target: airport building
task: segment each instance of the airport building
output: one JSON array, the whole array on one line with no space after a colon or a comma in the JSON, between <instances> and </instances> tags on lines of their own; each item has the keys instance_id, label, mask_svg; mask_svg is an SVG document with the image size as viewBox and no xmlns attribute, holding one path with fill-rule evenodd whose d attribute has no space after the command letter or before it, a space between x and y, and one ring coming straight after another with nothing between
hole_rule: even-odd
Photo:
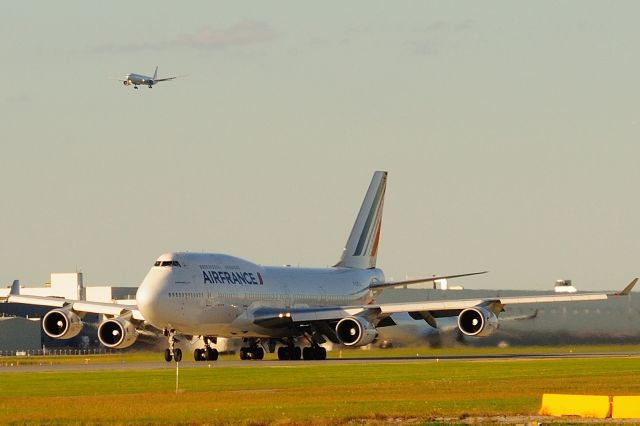
<instances>
[{"instance_id":1,"label":"airport building","mask_svg":"<svg viewBox=\"0 0 640 426\"><path fill-rule=\"evenodd\" d=\"M40 350L42 348L41 337L41 323L39 319L31 319L20 317L0 317L0 354L23 351L24 352Z\"/></svg>"},{"instance_id":2,"label":"airport building","mask_svg":"<svg viewBox=\"0 0 640 426\"><path fill-rule=\"evenodd\" d=\"M87 314L83 319L86 325L78 336L68 340L54 339L47 336L42 330L40 319L52 308L48 307L10 303L0 303L0 351L11 351L16 352L38 350L45 348L92 348L99 347L95 325L101 320L97 314ZM123 304L135 304L136 287L92 286L85 286L83 274L78 272L75 273L52 273L50 281L39 287L20 287L20 294L24 295L61 297L76 300L86 300L100 302L117 302ZM1 288L0 297L5 297L9 294L10 288Z\"/></svg>"}]
</instances>

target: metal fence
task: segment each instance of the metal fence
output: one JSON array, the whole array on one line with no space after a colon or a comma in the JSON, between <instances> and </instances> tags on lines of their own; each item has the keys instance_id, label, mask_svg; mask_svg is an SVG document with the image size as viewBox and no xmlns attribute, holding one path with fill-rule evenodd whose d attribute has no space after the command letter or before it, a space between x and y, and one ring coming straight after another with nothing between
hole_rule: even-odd
<instances>
[{"instance_id":1,"label":"metal fence","mask_svg":"<svg viewBox=\"0 0 640 426\"><path fill-rule=\"evenodd\" d=\"M75 356L98 355L105 355L114 353L111 349L103 348L79 349L71 349L52 349L26 350L22 351L18 350L8 350L4 351L0 350L0 357L15 356L23 356L27 357L34 356Z\"/></svg>"}]
</instances>

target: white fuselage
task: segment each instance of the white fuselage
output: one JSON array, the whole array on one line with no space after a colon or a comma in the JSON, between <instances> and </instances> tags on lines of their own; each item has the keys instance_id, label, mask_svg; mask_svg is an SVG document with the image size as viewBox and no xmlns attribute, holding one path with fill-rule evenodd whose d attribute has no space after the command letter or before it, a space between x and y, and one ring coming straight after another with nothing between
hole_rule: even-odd
<instances>
[{"instance_id":1,"label":"white fuselage","mask_svg":"<svg viewBox=\"0 0 640 426\"><path fill-rule=\"evenodd\" d=\"M289 308L293 307L362 305L371 302L374 295L368 286L372 282L385 280L381 269L266 267L235 257L221 254L195 253L170 253L161 256L142 282L136 296L139 309L147 322L160 329L175 329L185 334L206 335L225 337L277 337L287 335L288 329L264 329L252 322L251 312L260 307Z\"/></svg>"},{"instance_id":2,"label":"white fuselage","mask_svg":"<svg viewBox=\"0 0 640 426\"><path fill-rule=\"evenodd\" d=\"M125 76L125 82L129 84L138 85L148 85L152 86L156 83L152 77L138 74L134 73L130 73Z\"/></svg>"}]
</instances>

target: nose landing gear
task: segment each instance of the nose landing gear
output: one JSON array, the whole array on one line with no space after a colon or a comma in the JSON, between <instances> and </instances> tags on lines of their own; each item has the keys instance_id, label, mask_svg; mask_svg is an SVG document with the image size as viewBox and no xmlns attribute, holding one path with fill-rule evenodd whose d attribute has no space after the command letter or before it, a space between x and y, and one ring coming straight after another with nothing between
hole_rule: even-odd
<instances>
[{"instance_id":1,"label":"nose landing gear","mask_svg":"<svg viewBox=\"0 0 640 426\"><path fill-rule=\"evenodd\" d=\"M164 353L164 360L171 363L172 359L179 363L182 359L182 352L180 348L175 348L176 332L175 330L166 330L166 328L163 332L164 335L168 337L169 347Z\"/></svg>"}]
</instances>

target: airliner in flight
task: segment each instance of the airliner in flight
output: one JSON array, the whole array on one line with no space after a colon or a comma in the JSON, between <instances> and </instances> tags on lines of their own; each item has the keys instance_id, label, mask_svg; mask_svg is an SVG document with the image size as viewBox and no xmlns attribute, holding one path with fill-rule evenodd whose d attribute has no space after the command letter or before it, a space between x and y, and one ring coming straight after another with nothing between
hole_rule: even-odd
<instances>
[{"instance_id":1,"label":"airliner in flight","mask_svg":"<svg viewBox=\"0 0 640 426\"><path fill-rule=\"evenodd\" d=\"M98 338L103 345L113 349L130 347L139 335L150 331L149 327L162 331L169 341L164 356L166 361L182 360L182 351L174 345L178 337L201 338L205 347L194 351L195 360L216 360L219 352L213 347L218 337L241 338L245 344L240 351L241 359L263 359L265 352L276 352L280 360L326 359L326 349L321 345L327 341L352 347L367 345L376 339L379 328L396 325L391 314L407 313L415 320L422 320L437 328L437 318L457 317L457 327L466 336L487 336L498 327L498 317L506 304L521 304L599 300L607 299L607 294L571 294L444 301L419 301L404 303L376 303L375 298L385 288L480 274L485 272L419 278L399 281L387 280L376 264L387 178L387 172L377 171L373 177L339 261L331 268L312 268L264 266L228 254L177 252L163 254L156 260L136 292L136 306L59 298L19 295L19 287L14 284L7 298L8 302L44 305L54 308L45 315L42 321L44 332L51 337L65 339L75 337L83 327L82 317L87 313L103 314L104 319L98 327ZM636 283L636 279L618 294L627 295Z\"/></svg>"},{"instance_id":2,"label":"airliner in flight","mask_svg":"<svg viewBox=\"0 0 640 426\"><path fill-rule=\"evenodd\" d=\"M148 76L134 73L130 73L125 76L124 80L121 80L125 86L133 85L134 89L138 89L138 85L146 85L150 88L159 82L171 80L179 77L177 76L170 77L164 78L157 78L158 68L157 65L153 77Z\"/></svg>"}]
</instances>

